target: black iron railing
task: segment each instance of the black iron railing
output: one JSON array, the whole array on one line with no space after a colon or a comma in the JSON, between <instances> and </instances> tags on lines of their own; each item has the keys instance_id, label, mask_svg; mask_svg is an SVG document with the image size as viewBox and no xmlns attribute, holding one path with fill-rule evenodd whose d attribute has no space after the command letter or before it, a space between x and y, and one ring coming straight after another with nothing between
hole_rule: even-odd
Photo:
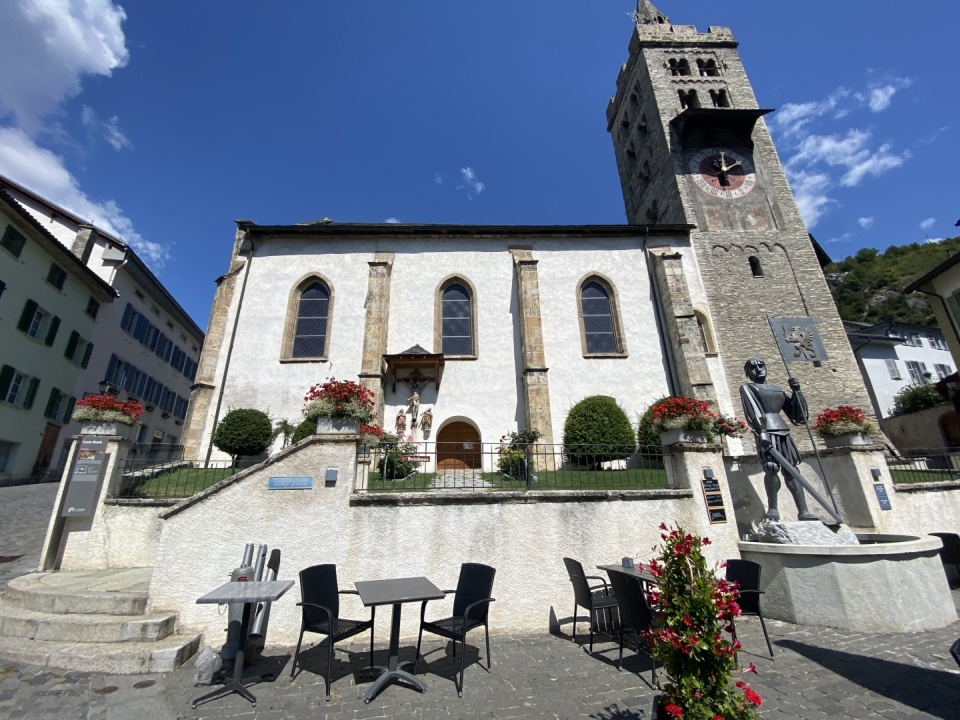
<instances>
[{"instance_id":1,"label":"black iron railing","mask_svg":"<svg viewBox=\"0 0 960 720\"><path fill-rule=\"evenodd\" d=\"M181 452L180 457L171 457L164 459L149 459L141 456L128 458L119 468L121 476L117 497L124 498L179 499L189 497L200 492L226 478L230 477L249 465L242 462L236 465L230 461L210 462L200 462L184 460Z\"/></svg>"},{"instance_id":2,"label":"black iron railing","mask_svg":"<svg viewBox=\"0 0 960 720\"><path fill-rule=\"evenodd\" d=\"M885 457L894 483L903 484L913 484L960 480L960 450L940 449L922 449L910 450L909 454L897 455L888 452Z\"/></svg>"},{"instance_id":3,"label":"black iron railing","mask_svg":"<svg viewBox=\"0 0 960 720\"><path fill-rule=\"evenodd\" d=\"M464 489L497 491L658 489L668 487L661 447L621 448L570 447L540 444L518 447L476 443L421 443L394 445L379 445L370 449L367 470L362 464L358 473L358 489L373 492L402 492Z\"/></svg>"}]
</instances>

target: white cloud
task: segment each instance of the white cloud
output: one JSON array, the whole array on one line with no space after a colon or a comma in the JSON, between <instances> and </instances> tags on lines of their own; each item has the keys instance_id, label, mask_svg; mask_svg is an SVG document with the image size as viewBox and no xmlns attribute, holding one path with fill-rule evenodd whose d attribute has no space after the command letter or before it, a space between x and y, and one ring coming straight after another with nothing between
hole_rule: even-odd
<instances>
[{"instance_id":1,"label":"white cloud","mask_svg":"<svg viewBox=\"0 0 960 720\"><path fill-rule=\"evenodd\" d=\"M919 227L925 230L929 229L935 224L936 220L932 217L928 217L919 223Z\"/></svg>"},{"instance_id":2,"label":"white cloud","mask_svg":"<svg viewBox=\"0 0 960 720\"><path fill-rule=\"evenodd\" d=\"M823 100L804 103L787 103L783 105L773 118L773 124L787 135L794 135L802 133L807 125L815 119L837 108L839 101L849 95L849 91L841 87ZM849 111L841 110L836 117L842 117Z\"/></svg>"},{"instance_id":3,"label":"white cloud","mask_svg":"<svg viewBox=\"0 0 960 720\"><path fill-rule=\"evenodd\" d=\"M109 0L4 0L0 5L0 68L10 69L0 73L0 117L12 117L17 125L34 135L39 130L42 118L58 109L63 102L80 94L82 77L87 74L109 76L113 70L124 66L129 58L121 25L126 17L125 11Z\"/></svg>"},{"instance_id":4,"label":"white cloud","mask_svg":"<svg viewBox=\"0 0 960 720\"><path fill-rule=\"evenodd\" d=\"M858 104L878 113L889 106L896 91L912 84L908 78L897 78L881 83L874 83L863 92L852 92L840 86L824 99L802 103L786 103L770 122L770 128L777 136L778 146L785 160L784 167L794 192L801 213L808 228L812 228L835 201L831 193L839 188L858 186L866 177L878 177L903 164L911 155L910 150L898 151L888 142L875 146L871 130L851 127L839 132L822 132L825 125L848 119ZM858 222L866 229L865 218Z\"/></svg>"},{"instance_id":5,"label":"white cloud","mask_svg":"<svg viewBox=\"0 0 960 720\"><path fill-rule=\"evenodd\" d=\"M63 159L49 150L39 146L21 129L0 127L0 173L9 177L33 191L108 232L115 235L131 246L145 260L160 268L170 257L169 250L163 245L145 240L135 229L132 222L113 200L93 201L80 188L77 180L64 166Z\"/></svg>"},{"instance_id":6,"label":"white cloud","mask_svg":"<svg viewBox=\"0 0 960 720\"><path fill-rule=\"evenodd\" d=\"M857 221L861 228L866 229L870 229L874 224L874 217L860 217Z\"/></svg>"},{"instance_id":7,"label":"white cloud","mask_svg":"<svg viewBox=\"0 0 960 720\"><path fill-rule=\"evenodd\" d=\"M388 224L396 224L401 223L399 219L395 217L388 217L384 222Z\"/></svg>"},{"instance_id":8,"label":"white cloud","mask_svg":"<svg viewBox=\"0 0 960 720\"><path fill-rule=\"evenodd\" d=\"M872 86L867 92L859 92L855 94L856 99L862 104L866 105L873 113L878 113L886 109L890 106L893 96L897 90L908 87L912 84L912 80L908 78L895 78L885 84Z\"/></svg>"},{"instance_id":9,"label":"white cloud","mask_svg":"<svg viewBox=\"0 0 960 720\"><path fill-rule=\"evenodd\" d=\"M435 184L439 185L443 185L444 184L443 179L441 176L439 172L436 172L434 180Z\"/></svg>"},{"instance_id":10,"label":"white cloud","mask_svg":"<svg viewBox=\"0 0 960 720\"><path fill-rule=\"evenodd\" d=\"M101 136L117 151L127 148L132 149L132 143L119 127L119 119L116 115L104 121L90 106L84 105L81 111L81 122L92 135Z\"/></svg>"},{"instance_id":11,"label":"white cloud","mask_svg":"<svg viewBox=\"0 0 960 720\"><path fill-rule=\"evenodd\" d=\"M127 13L111 0L0 0L0 172L33 191L126 242L145 260L156 267L161 267L171 257L168 247L144 239L114 200L94 200L81 190L77 178L67 169L64 158L38 143L41 137L66 144L71 142L59 125L42 126L49 116L62 112L65 102L79 95L84 75L110 76L114 70L125 66L129 57L122 28ZM100 135L116 150L132 147L114 115L104 121L91 107L85 106L80 110L80 120L88 132Z\"/></svg>"},{"instance_id":12,"label":"white cloud","mask_svg":"<svg viewBox=\"0 0 960 720\"><path fill-rule=\"evenodd\" d=\"M819 220L827 211L830 205L835 202L828 196L827 191L831 185L830 177L824 173L814 173L786 168L789 182L800 212L808 229L815 227Z\"/></svg>"},{"instance_id":13,"label":"white cloud","mask_svg":"<svg viewBox=\"0 0 960 720\"><path fill-rule=\"evenodd\" d=\"M945 239L941 237L937 237L939 238L926 238L925 242L928 244L933 244L942 242Z\"/></svg>"},{"instance_id":14,"label":"white cloud","mask_svg":"<svg viewBox=\"0 0 960 720\"><path fill-rule=\"evenodd\" d=\"M472 167L467 167L460 170L463 182L463 185L458 186L457 189L465 189L468 196L471 200L473 196L478 195L484 191L486 187L484 183L478 180Z\"/></svg>"}]
</instances>

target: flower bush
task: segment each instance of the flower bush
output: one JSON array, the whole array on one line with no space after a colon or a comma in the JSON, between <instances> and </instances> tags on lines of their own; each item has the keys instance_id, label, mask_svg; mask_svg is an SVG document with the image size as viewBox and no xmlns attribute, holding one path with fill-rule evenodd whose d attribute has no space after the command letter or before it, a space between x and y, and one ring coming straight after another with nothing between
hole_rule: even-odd
<instances>
[{"instance_id":1,"label":"flower bush","mask_svg":"<svg viewBox=\"0 0 960 720\"><path fill-rule=\"evenodd\" d=\"M383 453L378 462L378 467L382 480L392 480L403 479L415 472L418 467L418 463L402 459L406 456L417 455L418 449L411 436L398 435L382 432L380 447Z\"/></svg>"},{"instance_id":2,"label":"flower bush","mask_svg":"<svg viewBox=\"0 0 960 720\"><path fill-rule=\"evenodd\" d=\"M139 401L135 400L119 401L111 395L103 394L99 395L89 395L77 401L71 418L80 422L114 422L132 426L139 423L143 410Z\"/></svg>"},{"instance_id":3,"label":"flower bush","mask_svg":"<svg viewBox=\"0 0 960 720\"><path fill-rule=\"evenodd\" d=\"M304 416L308 419L315 420L320 417L343 418L356 418L362 423L368 423L373 418L374 402L374 392L354 381L339 381L332 378L319 385L314 385L307 392L304 398Z\"/></svg>"},{"instance_id":4,"label":"flower bush","mask_svg":"<svg viewBox=\"0 0 960 720\"><path fill-rule=\"evenodd\" d=\"M534 429L526 429L518 432L510 432L500 437L500 445L498 449L498 471L502 474L511 478L518 479L522 478L524 474L526 451L527 447L535 442L541 437L541 433Z\"/></svg>"},{"instance_id":5,"label":"flower bush","mask_svg":"<svg viewBox=\"0 0 960 720\"><path fill-rule=\"evenodd\" d=\"M822 437L832 437L852 433L870 433L873 429L873 425L866 418L863 410L849 406L840 406L836 408L826 408L818 415L813 430Z\"/></svg>"},{"instance_id":6,"label":"flower bush","mask_svg":"<svg viewBox=\"0 0 960 720\"><path fill-rule=\"evenodd\" d=\"M738 418L715 413L711 410L708 402L681 396L671 396L658 401L652 406L652 426L654 431L658 433L670 430L703 431L709 440L713 440L716 436L736 438L740 437L747 431L747 425Z\"/></svg>"},{"instance_id":7,"label":"flower bush","mask_svg":"<svg viewBox=\"0 0 960 720\"><path fill-rule=\"evenodd\" d=\"M740 648L739 642L727 639L733 630L733 619L740 614L738 587L720 578L707 568L702 548L710 543L709 539L686 533L681 527L672 529L661 523L663 546L658 556L649 563L649 570L657 579L656 588L647 594L658 618L656 625L644 634L652 645L652 653L669 677L667 683L657 682L663 693L661 708L670 716L686 720L748 720L757 717L756 707L762 704L762 698L741 679L733 683L733 674L737 667L736 653ZM747 671L756 672L752 662Z\"/></svg>"},{"instance_id":8,"label":"flower bush","mask_svg":"<svg viewBox=\"0 0 960 720\"><path fill-rule=\"evenodd\" d=\"M359 430L361 443L368 446L373 446L380 443L384 434L382 429L379 425L371 424L361 423Z\"/></svg>"}]
</instances>

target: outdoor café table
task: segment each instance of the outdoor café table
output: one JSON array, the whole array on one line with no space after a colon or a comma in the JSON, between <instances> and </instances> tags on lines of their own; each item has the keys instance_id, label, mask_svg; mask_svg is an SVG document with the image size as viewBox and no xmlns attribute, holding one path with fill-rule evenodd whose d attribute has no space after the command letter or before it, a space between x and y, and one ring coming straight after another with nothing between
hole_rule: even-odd
<instances>
[{"instance_id":1,"label":"outdoor caf\u00e9 table","mask_svg":"<svg viewBox=\"0 0 960 720\"><path fill-rule=\"evenodd\" d=\"M236 604L243 603L244 607L242 618L238 648L234 664L233 678L224 681L224 686L192 701L192 708L196 709L198 703L233 693L237 693L256 706L256 698L244 685L242 681L245 648L252 612L257 603L276 601L294 585L294 580L276 581L228 582L198 599L197 604Z\"/></svg>"},{"instance_id":2,"label":"outdoor caf\u00e9 table","mask_svg":"<svg viewBox=\"0 0 960 720\"><path fill-rule=\"evenodd\" d=\"M422 692L426 692L426 687L415 675L399 669L399 643L401 608L403 603L445 598L445 593L424 577L403 578L356 582L355 586L363 604L368 607L383 605L393 605L388 666L366 692L364 702L369 703L386 684L394 679L403 680Z\"/></svg>"},{"instance_id":3,"label":"outdoor caf\u00e9 table","mask_svg":"<svg viewBox=\"0 0 960 720\"><path fill-rule=\"evenodd\" d=\"M614 565L605 565L597 566L599 569L607 572L614 571L618 571L639 579L644 583L645 589L649 589L649 585L656 585L658 580L647 570L639 570L635 567L629 568L623 567L622 564L616 564Z\"/></svg>"}]
</instances>

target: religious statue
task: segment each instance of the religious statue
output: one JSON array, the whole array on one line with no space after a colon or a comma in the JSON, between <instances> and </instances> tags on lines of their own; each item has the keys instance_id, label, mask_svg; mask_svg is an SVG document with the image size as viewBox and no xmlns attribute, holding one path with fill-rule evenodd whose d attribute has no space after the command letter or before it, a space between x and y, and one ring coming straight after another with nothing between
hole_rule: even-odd
<instances>
[{"instance_id":1,"label":"religious statue","mask_svg":"<svg viewBox=\"0 0 960 720\"><path fill-rule=\"evenodd\" d=\"M767 520L780 521L777 498L781 483L778 473L782 472L788 489L793 497L797 507L799 520L819 520L818 516L808 511L803 486L793 477L800 474L797 468L801 460L798 450L791 438L789 428L779 413L785 412L792 423L798 425L805 421L807 410L806 401L800 390L799 380L790 377L789 384L791 391L790 396L780 387L766 382L767 372L764 360L752 357L744 364L744 371L752 382L740 386L740 394L746 420L753 431L756 441L758 457L764 469L764 484L768 501Z\"/></svg>"},{"instance_id":2,"label":"religious statue","mask_svg":"<svg viewBox=\"0 0 960 720\"><path fill-rule=\"evenodd\" d=\"M417 427L418 412L420 401L420 397L417 391L415 390L412 395L407 401L411 417L411 428L414 429Z\"/></svg>"},{"instance_id":3,"label":"religious statue","mask_svg":"<svg viewBox=\"0 0 960 720\"><path fill-rule=\"evenodd\" d=\"M420 425L421 431L425 439L428 436L432 427L433 418L432 411L428 408L423 414L420 420Z\"/></svg>"},{"instance_id":4,"label":"religious statue","mask_svg":"<svg viewBox=\"0 0 960 720\"><path fill-rule=\"evenodd\" d=\"M406 431L407 423L406 416L403 409L399 409L397 415L395 422L396 432L398 436L402 436Z\"/></svg>"}]
</instances>

